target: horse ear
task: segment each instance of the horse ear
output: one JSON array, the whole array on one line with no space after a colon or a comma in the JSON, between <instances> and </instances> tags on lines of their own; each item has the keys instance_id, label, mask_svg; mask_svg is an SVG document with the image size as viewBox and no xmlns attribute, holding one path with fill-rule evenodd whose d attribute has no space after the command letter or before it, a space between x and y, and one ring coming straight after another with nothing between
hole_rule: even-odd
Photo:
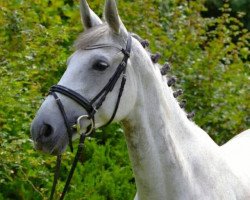
<instances>
[{"instance_id":1,"label":"horse ear","mask_svg":"<svg viewBox=\"0 0 250 200\"><path fill-rule=\"evenodd\" d=\"M102 24L102 22L100 18L91 10L86 0L80 0L80 8L81 18L84 28L87 29L91 28L98 25Z\"/></svg>"},{"instance_id":2,"label":"horse ear","mask_svg":"<svg viewBox=\"0 0 250 200\"><path fill-rule=\"evenodd\" d=\"M106 0L105 11L105 20L106 20L108 24L115 33L120 33L120 30L123 25L120 19L118 12L117 6L115 0Z\"/></svg>"}]
</instances>

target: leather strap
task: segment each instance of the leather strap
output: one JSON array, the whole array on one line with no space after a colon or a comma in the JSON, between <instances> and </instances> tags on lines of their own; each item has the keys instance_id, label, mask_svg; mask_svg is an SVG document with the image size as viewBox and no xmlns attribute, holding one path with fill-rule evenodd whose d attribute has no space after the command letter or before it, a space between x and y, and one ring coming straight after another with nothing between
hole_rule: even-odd
<instances>
[{"instance_id":1,"label":"leather strap","mask_svg":"<svg viewBox=\"0 0 250 200\"><path fill-rule=\"evenodd\" d=\"M70 98L75 101L80 105L86 109L88 113L92 111L92 107L90 102L85 98L78 93L68 88L61 85L55 85L50 88L50 93L51 91L53 95L53 92L57 92L62 94Z\"/></svg>"},{"instance_id":2,"label":"leather strap","mask_svg":"<svg viewBox=\"0 0 250 200\"><path fill-rule=\"evenodd\" d=\"M73 175L79 159L82 153L84 148L84 144L86 137L87 136L83 133L80 137L80 138L77 151L73 162L71 167L70 172L68 176L62 193L60 197L60 200L63 200L69 187L71 179L72 179Z\"/></svg>"},{"instance_id":3,"label":"leather strap","mask_svg":"<svg viewBox=\"0 0 250 200\"><path fill-rule=\"evenodd\" d=\"M51 91L51 93L54 97L58 106L59 109L62 115L64 122L65 125L67 130L69 142L69 144L71 152L73 152L72 137L73 135L72 130L70 126L69 120L68 119L63 105L61 101L55 92Z\"/></svg>"},{"instance_id":4,"label":"leather strap","mask_svg":"<svg viewBox=\"0 0 250 200\"><path fill-rule=\"evenodd\" d=\"M61 155L58 155L57 158L57 163L55 169L54 176L53 185L51 191L49 200L53 200L53 198L55 191L57 183L59 178L61 163Z\"/></svg>"}]
</instances>

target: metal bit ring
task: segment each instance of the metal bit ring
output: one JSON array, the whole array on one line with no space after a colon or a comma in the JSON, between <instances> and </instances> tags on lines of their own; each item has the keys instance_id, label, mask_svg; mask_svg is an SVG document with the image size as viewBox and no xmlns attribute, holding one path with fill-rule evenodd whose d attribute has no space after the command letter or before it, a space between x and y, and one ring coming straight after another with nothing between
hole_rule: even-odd
<instances>
[{"instance_id":1,"label":"metal bit ring","mask_svg":"<svg viewBox=\"0 0 250 200\"><path fill-rule=\"evenodd\" d=\"M89 136L92 132L94 128L94 122L92 118L88 118L90 117L87 115L83 115L79 117L78 117L76 125L74 126L76 129L78 134L81 135L84 133L81 131L81 120L86 119L90 121L92 123L90 124L91 128L83 134L87 135L85 136Z\"/></svg>"}]
</instances>

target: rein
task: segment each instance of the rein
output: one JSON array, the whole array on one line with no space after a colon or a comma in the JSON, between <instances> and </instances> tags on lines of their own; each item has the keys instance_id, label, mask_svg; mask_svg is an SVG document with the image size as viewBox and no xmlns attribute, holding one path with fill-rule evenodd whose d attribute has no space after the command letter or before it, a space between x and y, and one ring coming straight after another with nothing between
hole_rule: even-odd
<instances>
[{"instance_id":1,"label":"rein","mask_svg":"<svg viewBox=\"0 0 250 200\"><path fill-rule=\"evenodd\" d=\"M117 112L123 92L126 81L126 72L127 62L130 56L132 41L131 37L129 34L125 50L124 49L114 45L102 44L90 46L86 47L85 50L91 50L100 48L113 47L119 49L124 55L123 59L116 69L116 70L107 83L99 93L90 101L78 93L64 86L60 85L55 85L50 88L49 94L53 96L55 99L64 121L65 127L66 127L69 141L69 146L72 152L73 152L72 138L73 134L73 128L76 128L77 132L80 136L78 147L73 163L62 193L59 200L63 200L69 187L71 179L73 175L78 161L83 151L84 144L86 137L90 136L95 130L95 120L94 116L105 100L107 95L111 92L119 79L122 76L121 84L112 116L109 120L104 126L106 126L112 122ZM71 124L69 121L63 105L60 99L56 93L62 94L73 100L83 107L87 112L89 114L85 115L79 116L75 125L71 126ZM57 162L55 170L53 185L51 191L50 200L53 200L53 198L58 180L59 176L59 172L61 164L61 155L57 155ZM82 130L81 121L87 119L92 123L87 127L86 131Z\"/></svg>"}]
</instances>

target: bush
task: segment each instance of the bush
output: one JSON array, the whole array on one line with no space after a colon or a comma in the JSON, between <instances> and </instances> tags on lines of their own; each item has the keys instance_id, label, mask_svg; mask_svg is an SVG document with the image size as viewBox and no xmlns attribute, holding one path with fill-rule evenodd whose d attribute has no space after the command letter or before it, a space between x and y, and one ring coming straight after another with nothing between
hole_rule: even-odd
<instances>
[{"instance_id":1,"label":"bush","mask_svg":"<svg viewBox=\"0 0 250 200\"><path fill-rule=\"evenodd\" d=\"M250 55L249 48L250 34L240 21L241 14L236 18L231 16L231 10L228 3L225 3L221 9L222 15L217 18L202 18L200 13L206 9L202 4L192 1L189 2L180 0L173 3L172 7L163 4L162 11L162 24L167 34L164 38L166 46L164 47L163 52L175 68L175 72L180 79L179 86L184 87L185 94L184 98L188 99L188 105L187 110L194 109L197 114L195 118L196 123L204 129L214 138L217 143L222 144L235 135L249 127L249 119L247 117L250 110L248 89L249 90L249 62Z\"/></svg>"},{"instance_id":2,"label":"bush","mask_svg":"<svg viewBox=\"0 0 250 200\"><path fill-rule=\"evenodd\" d=\"M206 16L219 16L221 13L220 9L223 5L223 2L227 2L232 10L232 16L237 16L237 13L242 12L240 13L245 13L244 16L242 16L241 20L244 24L247 29L250 30L250 14L249 9L250 11L250 5L248 0L210 0L206 0L205 2L205 6L209 9L207 11L203 13Z\"/></svg>"},{"instance_id":3,"label":"bush","mask_svg":"<svg viewBox=\"0 0 250 200\"><path fill-rule=\"evenodd\" d=\"M1 2L0 7L0 87L1 91L0 100L0 199L46 199L52 186L53 170L55 159L35 152L32 148L32 143L29 138L29 129L30 123L50 86L57 82L65 69L65 63L67 58L73 50L71 46L74 40L82 30L79 13L78 2L72 0L42 1L22 1L17 0ZM223 7L221 16L217 18L202 18L200 12L205 9L203 4L192 1L188 2L179 0L171 1L167 5L165 1L157 0L152 1L146 0L137 2L131 1L119 1L120 13L124 22L130 31L135 32L144 38L149 38L153 52L159 50L174 65L174 74L180 78L179 85L185 88L185 97L189 102L187 110L194 108L197 114L195 120L203 128L219 143L223 143L233 136L249 126L249 118L246 117L249 112L249 96L247 96L249 69L249 33L242 25L238 18L232 17L227 3ZM84 162L84 167L79 165L74 176L67 199L132 199L135 194L135 186L132 172L129 162L125 143L120 126L115 124L98 131L94 138L89 139L86 143ZM73 157L72 153L65 153L57 195L62 188ZM101 15L103 1L96 0L90 4L97 13Z\"/></svg>"}]
</instances>

